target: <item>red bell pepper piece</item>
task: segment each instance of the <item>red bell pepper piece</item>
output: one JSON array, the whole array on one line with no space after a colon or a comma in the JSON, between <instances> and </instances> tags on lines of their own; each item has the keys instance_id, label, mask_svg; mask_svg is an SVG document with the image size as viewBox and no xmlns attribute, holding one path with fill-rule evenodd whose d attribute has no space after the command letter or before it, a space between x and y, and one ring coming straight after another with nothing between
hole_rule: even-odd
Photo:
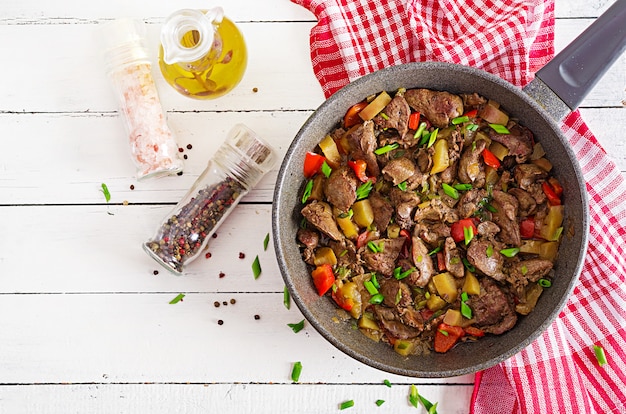
<instances>
[{"instance_id":1,"label":"red bell pepper piece","mask_svg":"<svg viewBox=\"0 0 626 414\"><path fill-rule=\"evenodd\" d=\"M319 154L311 152L306 152L303 170L304 175L306 178L310 178L316 174L320 171L323 164L326 159L325 157Z\"/></svg>"},{"instance_id":2,"label":"red bell pepper piece","mask_svg":"<svg viewBox=\"0 0 626 414\"><path fill-rule=\"evenodd\" d=\"M460 242L465 239L465 235L464 228L468 228L471 227L474 235L478 235L478 230L473 220L469 218L459 220L451 225L451 235L455 242Z\"/></svg>"},{"instance_id":3,"label":"red bell pepper piece","mask_svg":"<svg viewBox=\"0 0 626 414\"><path fill-rule=\"evenodd\" d=\"M351 167L358 179L362 182L366 182L371 179L366 174L367 163L363 160L350 160L352 161L348 161L348 165Z\"/></svg>"},{"instance_id":4,"label":"red bell pepper piece","mask_svg":"<svg viewBox=\"0 0 626 414\"><path fill-rule=\"evenodd\" d=\"M361 118L357 114L368 105L368 102L362 101L350 107L346 113L344 117L344 127L349 128L359 123L363 122Z\"/></svg>"},{"instance_id":5,"label":"red bell pepper piece","mask_svg":"<svg viewBox=\"0 0 626 414\"><path fill-rule=\"evenodd\" d=\"M408 128L412 130L417 130L419 126L420 116L420 112L412 112L409 117Z\"/></svg>"},{"instance_id":6,"label":"red bell pepper piece","mask_svg":"<svg viewBox=\"0 0 626 414\"><path fill-rule=\"evenodd\" d=\"M530 239L534 237L535 229L535 221L534 217L531 216L526 218L520 222L520 234L521 238L526 239Z\"/></svg>"},{"instance_id":7,"label":"red bell pepper piece","mask_svg":"<svg viewBox=\"0 0 626 414\"><path fill-rule=\"evenodd\" d=\"M434 350L439 353L444 353L451 349L457 342L465 333L462 327L448 325L442 322L438 327L436 334L435 332L434 346Z\"/></svg>"},{"instance_id":8,"label":"red bell pepper piece","mask_svg":"<svg viewBox=\"0 0 626 414\"><path fill-rule=\"evenodd\" d=\"M482 337L485 335L484 331L480 329L473 326L469 326L465 328L465 333L470 336L478 337Z\"/></svg>"},{"instance_id":9,"label":"red bell pepper piece","mask_svg":"<svg viewBox=\"0 0 626 414\"><path fill-rule=\"evenodd\" d=\"M464 116L466 116L470 118L475 118L477 115L478 110L476 108L465 113Z\"/></svg>"},{"instance_id":10,"label":"red bell pepper piece","mask_svg":"<svg viewBox=\"0 0 626 414\"><path fill-rule=\"evenodd\" d=\"M334 274L332 268L329 264L318 265L312 272L311 275L313 279L313 282L317 290L319 295L322 296L331 288L335 281Z\"/></svg>"},{"instance_id":11,"label":"red bell pepper piece","mask_svg":"<svg viewBox=\"0 0 626 414\"><path fill-rule=\"evenodd\" d=\"M482 152L483 159L486 165L487 165L497 170L500 166L500 161L489 149L485 148Z\"/></svg>"},{"instance_id":12,"label":"red bell pepper piece","mask_svg":"<svg viewBox=\"0 0 626 414\"><path fill-rule=\"evenodd\" d=\"M544 193L548 199L548 203L552 206L554 206L561 205L561 201L559 196L555 192L553 187L546 181L545 180L542 184L542 188Z\"/></svg>"}]
</instances>

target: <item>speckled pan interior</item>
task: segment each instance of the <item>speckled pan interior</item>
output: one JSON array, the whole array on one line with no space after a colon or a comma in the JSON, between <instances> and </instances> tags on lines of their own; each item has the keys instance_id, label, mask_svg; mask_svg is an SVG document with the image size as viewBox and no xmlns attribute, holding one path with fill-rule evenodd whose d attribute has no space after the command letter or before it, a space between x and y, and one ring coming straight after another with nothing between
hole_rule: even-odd
<instances>
[{"instance_id":1,"label":"speckled pan interior","mask_svg":"<svg viewBox=\"0 0 626 414\"><path fill-rule=\"evenodd\" d=\"M473 68L445 63L428 62L407 64L388 68L363 77L341 89L319 107L300 129L287 152L277 178L272 212L274 244L281 273L293 299L311 325L336 347L357 360L381 370L410 377L448 377L472 373L490 367L511 357L534 341L555 319L570 295L581 271L586 250L588 234L588 200L580 167L572 151L557 125L538 104L519 89L497 77ZM476 92L501 103L502 107L532 130L537 140L541 142L554 166L554 173L564 187L565 221L565 234L555 266L556 272L552 287L544 291L535 310L530 315L521 318L515 328L501 336L488 336L474 343L460 344L445 354L403 357L394 352L388 345L374 342L352 328L349 322L336 323L336 307L328 297L318 297L296 243L296 234L300 220L300 200L303 183L302 167L305 153L313 149L326 134L332 130L351 105L370 95L384 90L392 92L401 87L408 88L419 87L461 93Z\"/></svg>"}]
</instances>

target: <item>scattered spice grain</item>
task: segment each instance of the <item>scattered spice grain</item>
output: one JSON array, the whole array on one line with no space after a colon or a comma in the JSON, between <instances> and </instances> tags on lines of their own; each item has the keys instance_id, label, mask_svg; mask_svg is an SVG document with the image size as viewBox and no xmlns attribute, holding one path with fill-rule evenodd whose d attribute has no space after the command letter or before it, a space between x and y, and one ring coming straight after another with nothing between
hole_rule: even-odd
<instances>
[{"instance_id":1,"label":"scattered spice grain","mask_svg":"<svg viewBox=\"0 0 626 414\"><path fill-rule=\"evenodd\" d=\"M154 270L153 273L154 275L158 275L159 273L159 271L158 270Z\"/></svg>"},{"instance_id":2,"label":"scattered spice grain","mask_svg":"<svg viewBox=\"0 0 626 414\"><path fill-rule=\"evenodd\" d=\"M239 259L243 259L245 258L245 254L243 252L239 252Z\"/></svg>"},{"instance_id":3,"label":"scattered spice grain","mask_svg":"<svg viewBox=\"0 0 626 414\"><path fill-rule=\"evenodd\" d=\"M233 298L231 298L230 301L231 304L235 304L236 302L237 301Z\"/></svg>"},{"instance_id":4,"label":"scattered spice grain","mask_svg":"<svg viewBox=\"0 0 626 414\"><path fill-rule=\"evenodd\" d=\"M256 314L255 316L254 314L254 319L257 320L261 319L260 318L260 315Z\"/></svg>"},{"instance_id":5,"label":"scattered spice grain","mask_svg":"<svg viewBox=\"0 0 626 414\"><path fill-rule=\"evenodd\" d=\"M226 301L224 301L221 303L225 306L229 305L228 304L228 302Z\"/></svg>"},{"instance_id":6,"label":"scattered spice grain","mask_svg":"<svg viewBox=\"0 0 626 414\"><path fill-rule=\"evenodd\" d=\"M219 324L217 325L223 325L224 321L220 319L217 323Z\"/></svg>"},{"instance_id":7,"label":"scattered spice grain","mask_svg":"<svg viewBox=\"0 0 626 414\"><path fill-rule=\"evenodd\" d=\"M184 154L183 157L186 161L188 159L188 155L186 154Z\"/></svg>"},{"instance_id":8,"label":"scattered spice grain","mask_svg":"<svg viewBox=\"0 0 626 414\"><path fill-rule=\"evenodd\" d=\"M135 188L135 187L132 183L130 186L130 190L134 190Z\"/></svg>"},{"instance_id":9,"label":"scattered spice grain","mask_svg":"<svg viewBox=\"0 0 626 414\"><path fill-rule=\"evenodd\" d=\"M182 153L183 151L184 153L184 150L181 146L180 148L179 146L178 151Z\"/></svg>"},{"instance_id":10,"label":"scattered spice grain","mask_svg":"<svg viewBox=\"0 0 626 414\"><path fill-rule=\"evenodd\" d=\"M225 277L225 273L224 272L220 272L219 274L219 278L221 278Z\"/></svg>"},{"instance_id":11,"label":"scattered spice grain","mask_svg":"<svg viewBox=\"0 0 626 414\"><path fill-rule=\"evenodd\" d=\"M190 150L192 149L192 144L187 144L186 147L189 151Z\"/></svg>"},{"instance_id":12,"label":"scattered spice grain","mask_svg":"<svg viewBox=\"0 0 626 414\"><path fill-rule=\"evenodd\" d=\"M207 259L211 258L212 254L209 252L208 251L205 255L206 260Z\"/></svg>"},{"instance_id":13,"label":"scattered spice grain","mask_svg":"<svg viewBox=\"0 0 626 414\"><path fill-rule=\"evenodd\" d=\"M214 305L217 309L220 305L220 302L219 301L215 301L214 304Z\"/></svg>"},{"instance_id":14,"label":"scattered spice grain","mask_svg":"<svg viewBox=\"0 0 626 414\"><path fill-rule=\"evenodd\" d=\"M255 93L259 92L258 91L258 88L256 87L255 87L251 90Z\"/></svg>"}]
</instances>

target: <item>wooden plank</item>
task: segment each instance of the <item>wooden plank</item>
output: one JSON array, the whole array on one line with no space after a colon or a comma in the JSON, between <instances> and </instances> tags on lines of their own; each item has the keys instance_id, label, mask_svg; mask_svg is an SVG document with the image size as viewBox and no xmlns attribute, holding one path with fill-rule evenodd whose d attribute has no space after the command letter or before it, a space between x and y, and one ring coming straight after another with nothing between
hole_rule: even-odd
<instances>
[{"instance_id":1,"label":"wooden plank","mask_svg":"<svg viewBox=\"0 0 626 414\"><path fill-rule=\"evenodd\" d=\"M48 414L68 414L69 410L68 401L71 401L71 411L83 414L122 413L204 413L236 414L247 413L263 414L288 413L313 414L338 413L341 402L354 400L354 407L346 412L374 412L378 414L419 412L408 403L409 386L395 384L390 388L380 384L337 385L317 384L304 385L300 384L116 384L97 383L80 385L56 385L0 386L0 408L5 412L15 414L28 414L44 412ZM445 386L420 384L417 391L430 401L438 403L438 412L449 414L467 414L472 385L449 385ZM385 400L381 406L375 405L378 399Z\"/></svg>"},{"instance_id":2,"label":"wooden plank","mask_svg":"<svg viewBox=\"0 0 626 414\"><path fill-rule=\"evenodd\" d=\"M165 205L63 206L5 207L0 210L5 218L0 228L5 236L0 238L0 273L2 277L0 293L59 293L102 292L130 293L137 292L169 292L171 297L180 292L282 292L284 284L278 268L271 239L267 251L263 251L263 240L271 230L271 205L241 205L237 207L219 229L217 238L209 240L210 259L202 255L188 266L184 276L178 277L165 270L142 250L141 244L152 237L161 221L168 215L172 207ZM258 254L263 274L254 280L251 264ZM240 252L244 253L245 259L238 258Z\"/></svg>"},{"instance_id":3,"label":"wooden plank","mask_svg":"<svg viewBox=\"0 0 626 414\"><path fill-rule=\"evenodd\" d=\"M295 306L288 310L282 304L282 294L250 293L190 293L179 303L171 305L172 293L116 294L61 294L5 295L0 302L0 347L0 384L93 383L194 383L201 384L224 383L271 383L290 384L292 364L299 360L303 366L300 382L304 384L381 384L385 378L395 384L472 384L473 375L443 379L416 379L387 373L367 366L338 351L309 325L296 334L287 325L304 319ZM215 308L214 301L229 303Z\"/></svg>"},{"instance_id":4,"label":"wooden plank","mask_svg":"<svg viewBox=\"0 0 626 414\"><path fill-rule=\"evenodd\" d=\"M139 16L145 19L148 15L151 19L163 18L176 9L171 2L164 0L157 0L150 2L150 8L146 11L146 6L140 2L132 2L121 0L114 0L96 3L82 2L78 0L42 3L37 0L23 0L19 2L7 2L0 11L0 23L5 24L15 22L30 22L38 24L57 24L69 21L79 23L86 20L108 19L124 16ZM247 0L230 0L221 4L228 15L239 21L274 21L313 20L314 16L307 10L286 0L268 0L261 2L251 2ZM596 17L608 8L616 0L555 0L555 13L557 18ZM184 7L191 8L205 8L215 5L201 0L190 0L184 3Z\"/></svg>"},{"instance_id":5,"label":"wooden plank","mask_svg":"<svg viewBox=\"0 0 626 414\"><path fill-rule=\"evenodd\" d=\"M131 160L128 139L121 119L115 114L0 114L0 130L5 138L0 141L0 204L46 204L103 203L101 183L106 183L111 193L111 203L120 203L126 200L132 203L154 202L177 203L206 167L208 161L225 139L229 130L237 123L244 123L263 137L276 149L278 160L276 167L255 187L245 201L271 202L277 173L281 160L294 137L311 112L305 111L273 112L244 112L170 113L167 119L187 157L183 175L139 182L135 179L135 168ZM193 145L191 150L185 149L188 144Z\"/></svg>"},{"instance_id":6,"label":"wooden plank","mask_svg":"<svg viewBox=\"0 0 626 414\"><path fill-rule=\"evenodd\" d=\"M25 93L23 82L5 82L0 100L0 112L108 112L116 110L117 105L102 66L102 59L96 44L98 24L67 24L63 25L0 25L0 38L19 37L21 42L5 42L0 45L0 53L20 61L20 78L29 80L29 93ZM159 24L148 24L148 41L154 65L153 72L164 108L169 111L193 111L268 110L313 110L323 101L323 95L312 70L308 47L308 32L314 23L308 22L274 24L258 23L245 23L241 25L249 44L250 58L247 72L239 86L230 94L220 99L200 102L181 96L165 83L156 64ZM581 106L608 107L620 106L625 98L626 57L622 57L600 82ZM592 21L587 19L559 20L556 35L556 46L559 51ZM0 79L16 79L15 66L5 65L0 68ZM42 62L46 62L45 76L41 76ZM58 44L66 45L59 50Z\"/></svg>"},{"instance_id":7,"label":"wooden plank","mask_svg":"<svg viewBox=\"0 0 626 414\"><path fill-rule=\"evenodd\" d=\"M19 77L15 66L3 64L0 68L0 78L9 80L27 79L28 82L4 82L0 96L0 112L109 112L117 110L117 102L103 66L104 59L98 46L100 28L98 24L26 25L0 25L0 39L19 38L19 42L0 42L0 53L20 62ZM153 73L164 109L177 111L288 110L314 110L323 100L322 91L313 74L310 58L308 34L313 22L276 23L244 23L239 25L248 43L249 59L246 74L237 88L227 95L217 100L198 101L179 94L164 81L157 64L160 24L148 24L146 45L153 62Z\"/></svg>"}]
</instances>

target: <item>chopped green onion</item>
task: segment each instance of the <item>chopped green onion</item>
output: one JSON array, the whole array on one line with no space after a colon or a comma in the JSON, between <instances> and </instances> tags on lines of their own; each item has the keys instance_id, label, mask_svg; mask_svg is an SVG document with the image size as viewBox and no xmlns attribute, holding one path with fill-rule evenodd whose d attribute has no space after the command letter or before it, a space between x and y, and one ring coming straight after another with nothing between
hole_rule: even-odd
<instances>
[{"instance_id":1,"label":"chopped green onion","mask_svg":"<svg viewBox=\"0 0 626 414\"><path fill-rule=\"evenodd\" d=\"M477 129L478 131L479 126L476 124L469 124L471 125L467 125L466 129L470 131L475 132Z\"/></svg>"},{"instance_id":2,"label":"chopped green onion","mask_svg":"<svg viewBox=\"0 0 626 414\"><path fill-rule=\"evenodd\" d=\"M367 242L367 246L372 252L377 253L382 252L383 250L380 245L372 241Z\"/></svg>"},{"instance_id":3,"label":"chopped green onion","mask_svg":"<svg viewBox=\"0 0 626 414\"><path fill-rule=\"evenodd\" d=\"M384 401L386 400L379 399L377 400L376 400L375 404L379 407L386 402Z\"/></svg>"},{"instance_id":4,"label":"chopped green onion","mask_svg":"<svg viewBox=\"0 0 626 414\"><path fill-rule=\"evenodd\" d=\"M380 285L377 279L376 273L372 273L371 275L371 279L370 279L372 283L377 289L380 288Z\"/></svg>"},{"instance_id":5,"label":"chopped green onion","mask_svg":"<svg viewBox=\"0 0 626 414\"><path fill-rule=\"evenodd\" d=\"M332 172L332 168L328 165L326 161L324 161L321 167L321 170L325 177L328 178Z\"/></svg>"},{"instance_id":6,"label":"chopped green onion","mask_svg":"<svg viewBox=\"0 0 626 414\"><path fill-rule=\"evenodd\" d=\"M464 302L470 299L469 298L469 297L467 292L462 292L461 296L461 300Z\"/></svg>"},{"instance_id":7,"label":"chopped green onion","mask_svg":"<svg viewBox=\"0 0 626 414\"><path fill-rule=\"evenodd\" d=\"M443 247L439 246L437 247L428 253L429 256L431 256L437 253L443 249L441 248Z\"/></svg>"},{"instance_id":8,"label":"chopped green onion","mask_svg":"<svg viewBox=\"0 0 626 414\"><path fill-rule=\"evenodd\" d=\"M374 153L377 155L381 155L391 151L398 148L399 146L399 144L398 143L394 143L392 144L386 145L375 150Z\"/></svg>"},{"instance_id":9,"label":"chopped green onion","mask_svg":"<svg viewBox=\"0 0 626 414\"><path fill-rule=\"evenodd\" d=\"M465 318L470 319L472 318L472 312L471 308L467 305L465 301L463 301L462 300L460 309L461 313Z\"/></svg>"},{"instance_id":10,"label":"chopped green onion","mask_svg":"<svg viewBox=\"0 0 626 414\"><path fill-rule=\"evenodd\" d=\"M391 382L387 379L386 379L383 381L384 385L385 385L390 388L392 387L392 386Z\"/></svg>"},{"instance_id":11,"label":"chopped green onion","mask_svg":"<svg viewBox=\"0 0 626 414\"><path fill-rule=\"evenodd\" d=\"M451 123L454 125L457 125L462 123L467 122L470 120L469 116L465 115L464 116L460 116L452 119Z\"/></svg>"},{"instance_id":12,"label":"chopped green onion","mask_svg":"<svg viewBox=\"0 0 626 414\"><path fill-rule=\"evenodd\" d=\"M283 297L283 303L286 309L290 309L291 302L290 298L290 294L286 286L284 286Z\"/></svg>"},{"instance_id":13,"label":"chopped green onion","mask_svg":"<svg viewBox=\"0 0 626 414\"><path fill-rule=\"evenodd\" d=\"M349 408L354 406L354 402L353 400L349 400L340 404L339 409L342 410Z\"/></svg>"},{"instance_id":14,"label":"chopped green onion","mask_svg":"<svg viewBox=\"0 0 626 414\"><path fill-rule=\"evenodd\" d=\"M173 299L168 303L171 304L176 304L181 301L182 301L186 294L180 293Z\"/></svg>"},{"instance_id":15,"label":"chopped green onion","mask_svg":"<svg viewBox=\"0 0 626 414\"><path fill-rule=\"evenodd\" d=\"M445 336L449 336L449 333L446 331L442 329L439 329L438 331Z\"/></svg>"},{"instance_id":16,"label":"chopped green onion","mask_svg":"<svg viewBox=\"0 0 626 414\"><path fill-rule=\"evenodd\" d=\"M498 124L489 124L490 127L499 134L510 134L510 132L504 125Z\"/></svg>"},{"instance_id":17,"label":"chopped green onion","mask_svg":"<svg viewBox=\"0 0 626 414\"><path fill-rule=\"evenodd\" d=\"M431 411L434 407L435 409L435 414L436 412L436 405L438 404L433 404L428 400L420 395L419 398L420 401L429 414L432 414Z\"/></svg>"},{"instance_id":18,"label":"chopped green onion","mask_svg":"<svg viewBox=\"0 0 626 414\"><path fill-rule=\"evenodd\" d=\"M510 258L515 256L519 253L520 249L518 248L506 248L508 249L504 249L500 250L500 253L505 256Z\"/></svg>"},{"instance_id":19,"label":"chopped green onion","mask_svg":"<svg viewBox=\"0 0 626 414\"><path fill-rule=\"evenodd\" d=\"M465 258L463 258L462 261L465 267L471 272L475 272L476 270L474 266Z\"/></svg>"},{"instance_id":20,"label":"chopped green onion","mask_svg":"<svg viewBox=\"0 0 626 414\"><path fill-rule=\"evenodd\" d=\"M419 394L416 386L412 384L410 388L409 399L410 403L416 408L418 408L419 400Z\"/></svg>"},{"instance_id":21,"label":"chopped green onion","mask_svg":"<svg viewBox=\"0 0 626 414\"><path fill-rule=\"evenodd\" d=\"M522 275L526 275L528 271L528 269L526 265L522 265L520 269L520 270L522 274Z\"/></svg>"},{"instance_id":22,"label":"chopped green onion","mask_svg":"<svg viewBox=\"0 0 626 414\"><path fill-rule=\"evenodd\" d=\"M379 304L383 302L384 300L384 296L381 294L379 293L374 295L370 298L369 303L374 304Z\"/></svg>"},{"instance_id":23,"label":"chopped green onion","mask_svg":"<svg viewBox=\"0 0 626 414\"><path fill-rule=\"evenodd\" d=\"M453 187L445 183L442 183L442 186L444 193L455 200L459 198L459 194L457 190Z\"/></svg>"},{"instance_id":24,"label":"chopped green onion","mask_svg":"<svg viewBox=\"0 0 626 414\"><path fill-rule=\"evenodd\" d=\"M485 208L489 211L493 213L497 213L498 211L494 206L488 203L486 205L485 203Z\"/></svg>"},{"instance_id":25,"label":"chopped green onion","mask_svg":"<svg viewBox=\"0 0 626 414\"><path fill-rule=\"evenodd\" d=\"M429 131L425 130L422 132L422 136L418 144L418 146L421 146L428 142L429 138L431 133Z\"/></svg>"},{"instance_id":26,"label":"chopped green onion","mask_svg":"<svg viewBox=\"0 0 626 414\"><path fill-rule=\"evenodd\" d=\"M427 148L429 148L435 143L439 130L437 127L436 129L432 131L428 140Z\"/></svg>"},{"instance_id":27,"label":"chopped green onion","mask_svg":"<svg viewBox=\"0 0 626 414\"><path fill-rule=\"evenodd\" d=\"M297 333L301 331L304 327L304 318L303 320L297 323L292 323L286 324L294 331L292 332Z\"/></svg>"},{"instance_id":28,"label":"chopped green onion","mask_svg":"<svg viewBox=\"0 0 626 414\"><path fill-rule=\"evenodd\" d=\"M422 122L419 126L414 135L414 139L416 139L419 137L421 137L423 133L427 126L426 122Z\"/></svg>"},{"instance_id":29,"label":"chopped green onion","mask_svg":"<svg viewBox=\"0 0 626 414\"><path fill-rule=\"evenodd\" d=\"M401 270L403 269L400 267L396 267L394 270L394 277L398 280L404 279L405 278L411 274L411 273L416 270L413 267L403 272Z\"/></svg>"},{"instance_id":30,"label":"chopped green onion","mask_svg":"<svg viewBox=\"0 0 626 414\"><path fill-rule=\"evenodd\" d=\"M380 115L383 119L388 120L389 120L389 116L386 114L382 112L381 111Z\"/></svg>"},{"instance_id":31,"label":"chopped green onion","mask_svg":"<svg viewBox=\"0 0 626 414\"><path fill-rule=\"evenodd\" d=\"M550 280L542 278L538 280L538 284L542 287L544 288L548 288L552 285Z\"/></svg>"},{"instance_id":32,"label":"chopped green onion","mask_svg":"<svg viewBox=\"0 0 626 414\"><path fill-rule=\"evenodd\" d=\"M467 226L469 227L463 227L465 245L468 245L473 238L474 236L473 227L471 226Z\"/></svg>"},{"instance_id":33,"label":"chopped green onion","mask_svg":"<svg viewBox=\"0 0 626 414\"><path fill-rule=\"evenodd\" d=\"M298 382L301 374L302 369L302 365L300 361L298 361L293 364L291 375L291 378L293 382Z\"/></svg>"},{"instance_id":34,"label":"chopped green onion","mask_svg":"<svg viewBox=\"0 0 626 414\"><path fill-rule=\"evenodd\" d=\"M406 191L407 187L407 182L405 181L402 182L397 185L397 186L400 190L405 191Z\"/></svg>"},{"instance_id":35,"label":"chopped green onion","mask_svg":"<svg viewBox=\"0 0 626 414\"><path fill-rule=\"evenodd\" d=\"M264 251L267 251L268 246L270 238L270 237L269 233L267 233L263 242L263 245Z\"/></svg>"},{"instance_id":36,"label":"chopped green onion","mask_svg":"<svg viewBox=\"0 0 626 414\"><path fill-rule=\"evenodd\" d=\"M374 295L378 293L379 293L377 288L374 285L371 280L368 280L363 283L366 290L371 294L369 295Z\"/></svg>"},{"instance_id":37,"label":"chopped green onion","mask_svg":"<svg viewBox=\"0 0 626 414\"><path fill-rule=\"evenodd\" d=\"M306 202L310 196L313 188L313 180L308 180L307 184L306 184L304 192L302 198L302 204L306 203Z\"/></svg>"},{"instance_id":38,"label":"chopped green onion","mask_svg":"<svg viewBox=\"0 0 626 414\"><path fill-rule=\"evenodd\" d=\"M345 256L348 252L347 248L346 250L345 248L339 255L339 257L341 257Z\"/></svg>"},{"instance_id":39,"label":"chopped green onion","mask_svg":"<svg viewBox=\"0 0 626 414\"><path fill-rule=\"evenodd\" d=\"M373 182L370 180L365 183L360 185L356 190L357 200L363 199L368 197L370 192L371 192L373 186Z\"/></svg>"},{"instance_id":40,"label":"chopped green onion","mask_svg":"<svg viewBox=\"0 0 626 414\"><path fill-rule=\"evenodd\" d=\"M419 255L416 260L417 260L418 263L421 263L423 259L422 255Z\"/></svg>"},{"instance_id":41,"label":"chopped green onion","mask_svg":"<svg viewBox=\"0 0 626 414\"><path fill-rule=\"evenodd\" d=\"M459 183L455 184L453 186L456 190L463 191L467 191L472 189L474 187L470 184L466 184Z\"/></svg>"},{"instance_id":42,"label":"chopped green onion","mask_svg":"<svg viewBox=\"0 0 626 414\"><path fill-rule=\"evenodd\" d=\"M104 183L101 184L102 191L104 195L105 199L107 203L110 201L111 197L110 193L106 184Z\"/></svg>"},{"instance_id":43,"label":"chopped green onion","mask_svg":"<svg viewBox=\"0 0 626 414\"><path fill-rule=\"evenodd\" d=\"M257 255L254 260L252 264L252 269L254 277L256 280L260 276L262 271L258 255Z\"/></svg>"},{"instance_id":44,"label":"chopped green onion","mask_svg":"<svg viewBox=\"0 0 626 414\"><path fill-rule=\"evenodd\" d=\"M601 346L597 345L594 345L594 352L599 366L604 366L607 362L604 350Z\"/></svg>"},{"instance_id":45,"label":"chopped green onion","mask_svg":"<svg viewBox=\"0 0 626 414\"><path fill-rule=\"evenodd\" d=\"M486 250L486 255L489 259L493 254L493 246L491 245L489 245Z\"/></svg>"}]
</instances>

